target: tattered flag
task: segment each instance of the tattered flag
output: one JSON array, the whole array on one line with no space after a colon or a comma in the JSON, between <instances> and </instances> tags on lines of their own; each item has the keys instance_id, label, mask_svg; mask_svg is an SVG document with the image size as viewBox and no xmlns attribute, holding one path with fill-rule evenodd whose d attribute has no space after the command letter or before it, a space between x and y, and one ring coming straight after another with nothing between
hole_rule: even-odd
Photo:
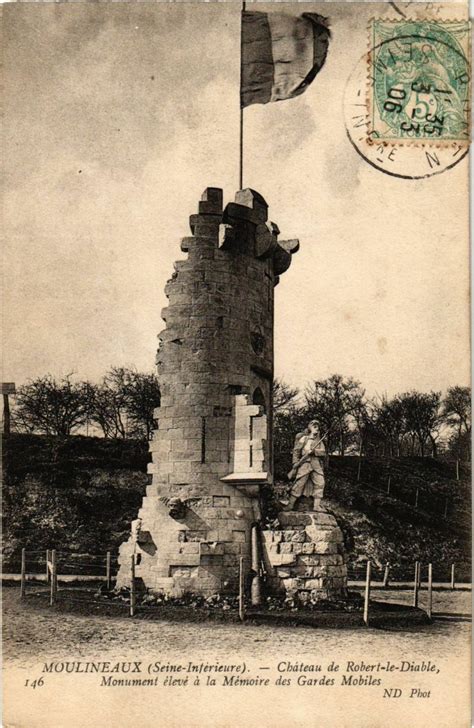
<instances>
[{"instance_id":1,"label":"tattered flag","mask_svg":"<svg viewBox=\"0 0 474 728\"><path fill-rule=\"evenodd\" d=\"M292 98L303 93L323 66L326 58L330 33L327 19L315 13L306 13L298 17L272 13L243 11L242 16L241 89L241 108L254 104L265 103Z\"/></svg>"}]
</instances>

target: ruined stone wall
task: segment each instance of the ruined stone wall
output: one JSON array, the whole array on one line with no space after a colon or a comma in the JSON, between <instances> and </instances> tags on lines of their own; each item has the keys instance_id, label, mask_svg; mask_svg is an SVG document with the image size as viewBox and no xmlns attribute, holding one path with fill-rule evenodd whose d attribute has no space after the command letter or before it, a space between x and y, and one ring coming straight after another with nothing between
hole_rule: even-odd
<instances>
[{"instance_id":1,"label":"ruined stone wall","mask_svg":"<svg viewBox=\"0 0 474 728\"><path fill-rule=\"evenodd\" d=\"M174 264L175 270L165 289L170 304L161 312L167 327L160 333L157 363L162 398L156 413L158 427L150 444L152 480L128 542L121 546L118 585L130 583L130 555L136 553L136 575L150 589L176 595L186 591L207 594L225 590L236 591L240 556L245 558L248 569L250 558L250 528L259 518L258 488L262 482L271 482L271 451L269 418L273 369L273 297L278 275L286 270L297 247L295 241L277 243L278 227L267 223L267 205L261 196L249 189L237 193L236 200L223 210L222 190L210 187L204 192L197 214L190 217L191 236L183 239L181 248L188 258Z\"/></svg>"},{"instance_id":2,"label":"ruined stone wall","mask_svg":"<svg viewBox=\"0 0 474 728\"><path fill-rule=\"evenodd\" d=\"M331 600L343 598L347 595L347 561L345 553L342 532L333 515L328 512L325 506L318 505L313 512L283 512L278 515L279 528L262 531L263 551L268 577L268 587L272 592L297 593L303 602L305 598Z\"/></svg>"}]
</instances>

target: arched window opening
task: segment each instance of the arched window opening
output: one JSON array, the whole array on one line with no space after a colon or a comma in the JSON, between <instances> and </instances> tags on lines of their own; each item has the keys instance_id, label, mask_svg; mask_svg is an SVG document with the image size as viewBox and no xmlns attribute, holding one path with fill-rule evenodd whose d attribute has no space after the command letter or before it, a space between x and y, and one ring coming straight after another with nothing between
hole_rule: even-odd
<instances>
[{"instance_id":1,"label":"arched window opening","mask_svg":"<svg viewBox=\"0 0 474 728\"><path fill-rule=\"evenodd\" d=\"M252 401L254 405L258 405L262 407L263 409L263 414L266 413L266 405L265 398L262 391L260 387L257 387L254 391Z\"/></svg>"}]
</instances>

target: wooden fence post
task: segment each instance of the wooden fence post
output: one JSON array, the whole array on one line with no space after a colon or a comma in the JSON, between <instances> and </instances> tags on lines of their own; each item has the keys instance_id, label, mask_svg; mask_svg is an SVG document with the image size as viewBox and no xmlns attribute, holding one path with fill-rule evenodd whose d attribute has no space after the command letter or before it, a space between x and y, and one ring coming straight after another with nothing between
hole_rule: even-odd
<instances>
[{"instance_id":1,"label":"wooden fence post","mask_svg":"<svg viewBox=\"0 0 474 728\"><path fill-rule=\"evenodd\" d=\"M251 545L252 571L253 573L251 585L251 602L253 606L261 606L261 586L259 546L259 533L257 524L253 524L251 530Z\"/></svg>"},{"instance_id":2,"label":"wooden fence post","mask_svg":"<svg viewBox=\"0 0 474 728\"><path fill-rule=\"evenodd\" d=\"M456 586L455 581L455 563L452 563L451 568L451 590L455 590Z\"/></svg>"},{"instance_id":3,"label":"wooden fence post","mask_svg":"<svg viewBox=\"0 0 474 728\"><path fill-rule=\"evenodd\" d=\"M387 482L387 495L391 494L390 493L391 480L391 476L389 474Z\"/></svg>"},{"instance_id":4,"label":"wooden fence post","mask_svg":"<svg viewBox=\"0 0 474 728\"><path fill-rule=\"evenodd\" d=\"M413 606L416 607L418 606L418 601L419 579L419 569L420 565L418 561L416 561L415 564L414 586L413 599Z\"/></svg>"},{"instance_id":5,"label":"wooden fence post","mask_svg":"<svg viewBox=\"0 0 474 728\"><path fill-rule=\"evenodd\" d=\"M383 581L383 587L385 588L389 586L389 573L390 567L389 563L386 563L384 572Z\"/></svg>"},{"instance_id":6,"label":"wooden fence post","mask_svg":"<svg viewBox=\"0 0 474 728\"><path fill-rule=\"evenodd\" d=\"M131 571L130 594L130 616L134 618L135 612L136 601L135 582L135 557L134 553L131 557Z\"/></svg>"},{"instance_id":7,"label":"wooden fence post","mask_svg":"<svg viewBox=\"0 0 474 728\"><path fill-rule=\"evenodd\" d=\"M369 605L371 582L371 560L367 561L366 579L364 601L364 606L363 619L366 626L369 626Z\"/></svg>"},{"instance_id":8,"label":"wooden fence post","mask_svg":"<svg viewBox=\"0 0 474 728\"><path fill-rule=\"evenodd\" d=\"M46 583L50 583L50 568L49 564L50 560L50 550L46 548L46 567L45 571L46 575Z\"/></svg>"},{"instance_id":9,"label":"wooden fence post","mask_svg":"<svg viewBox=\"0 0 474 728\"><path fill-rule=\"evenodd\" d=\"M107 551L106 556L106 587L109 592L111 588L111 555L110 551Z\"/></svg>"},{"instance_id":10,"label":"wooden fence post","mask_svg":"<svg viewBox=\"0 0 474 728\"><path fill-rule=\"evenodd\" d=\"M427 612L430 619L432 618L432 563L428 563L428 607Z\"/></svg>"},{"instance_id":11,"label":"wooden fence post","mask_svg":"<svg viewBox=\"0 0 474 728\"><path fill-rule=\"evenodd\" d=\"M360 453L359 452L358 466L357 477L357 481L355 482L360 482L361 470L362 461L362 457Z\"/></svg>"},{"instance_id":12,"label":"wooden fence post","mask_svg":"<svg viewBox=\"0 0 474 728\"><path fill-rule=\"evenodd\" d=\"M239 568L239 619L243 622L245 617L244 594L244 557L240 557Z\"/></svg>"},{"instance_id":13,"label":"wooden fence post","mask_svg":"<svg viewBox=\"0 0 474 728\"><path fill-rule=\"evenodd\" d=\"M447 497L445 500L444 517L445 518L447 518L448 512L448 504L449 502Z\"/></svg>"},{"instance_id":14,"label":"wooden fence post","mask_svg":"<svg viewBox=\"0 0 474 728\"><path fill-rule=\"evenodd\" d=\"M417 486L415 496L415 500L414 507L416 508L418 507L419 495L419 489Z\"/></svg>"},{"instance_id":15,"label":"wooden fence post","mask_svg":"<svg viewBox=\"0 0 474 728\"><path fill-rule=\"evenodd\" d=\"M456 480L459 481L460 479L459 461L459 459L457 459L456 462Z\"/></svg>"},{"instance_id":16,"label":"wooden fence post","mask_svg":"<svg viewBox=\"0 0 474 728\"><path fill-rule=\"evenodd\" d=\"M50 606L53 606L56 600L57 590L57 573L56 550L52 548L51 553L51 566L50 589Z\"/></svg>"},{"instance_id":17,"label":"wooden fence post","mask_svg":"<svg viewBox=\"0 0 474 728\"><path fill-rule=\"evenodd\" d=\"M25 548L22 548L21 557L21 580L20 597L21 599L25 598L26 590L26 552Z\"/></svg>"}]
</instances>

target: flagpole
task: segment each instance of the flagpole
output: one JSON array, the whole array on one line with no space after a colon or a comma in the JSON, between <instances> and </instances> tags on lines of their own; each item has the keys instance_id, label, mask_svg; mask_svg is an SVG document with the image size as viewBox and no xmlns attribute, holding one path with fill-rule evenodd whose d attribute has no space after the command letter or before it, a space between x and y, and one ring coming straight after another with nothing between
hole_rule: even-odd
<instances>
[{"instance_id":1,"label":"flagpole","mask_svg":"<svg viewBox=\"0 0 474 728\"><path fill-rule=\"evenodd\" d=\"M241 23L240 46L240 82L239 95L240 117L239 140L239 190L243 189L243 116L242 93L242 74L243 30L242 26L243 20L243 14L246 9L246 2L243 0L241 11Z\"/></svg>"}]
</instances>

